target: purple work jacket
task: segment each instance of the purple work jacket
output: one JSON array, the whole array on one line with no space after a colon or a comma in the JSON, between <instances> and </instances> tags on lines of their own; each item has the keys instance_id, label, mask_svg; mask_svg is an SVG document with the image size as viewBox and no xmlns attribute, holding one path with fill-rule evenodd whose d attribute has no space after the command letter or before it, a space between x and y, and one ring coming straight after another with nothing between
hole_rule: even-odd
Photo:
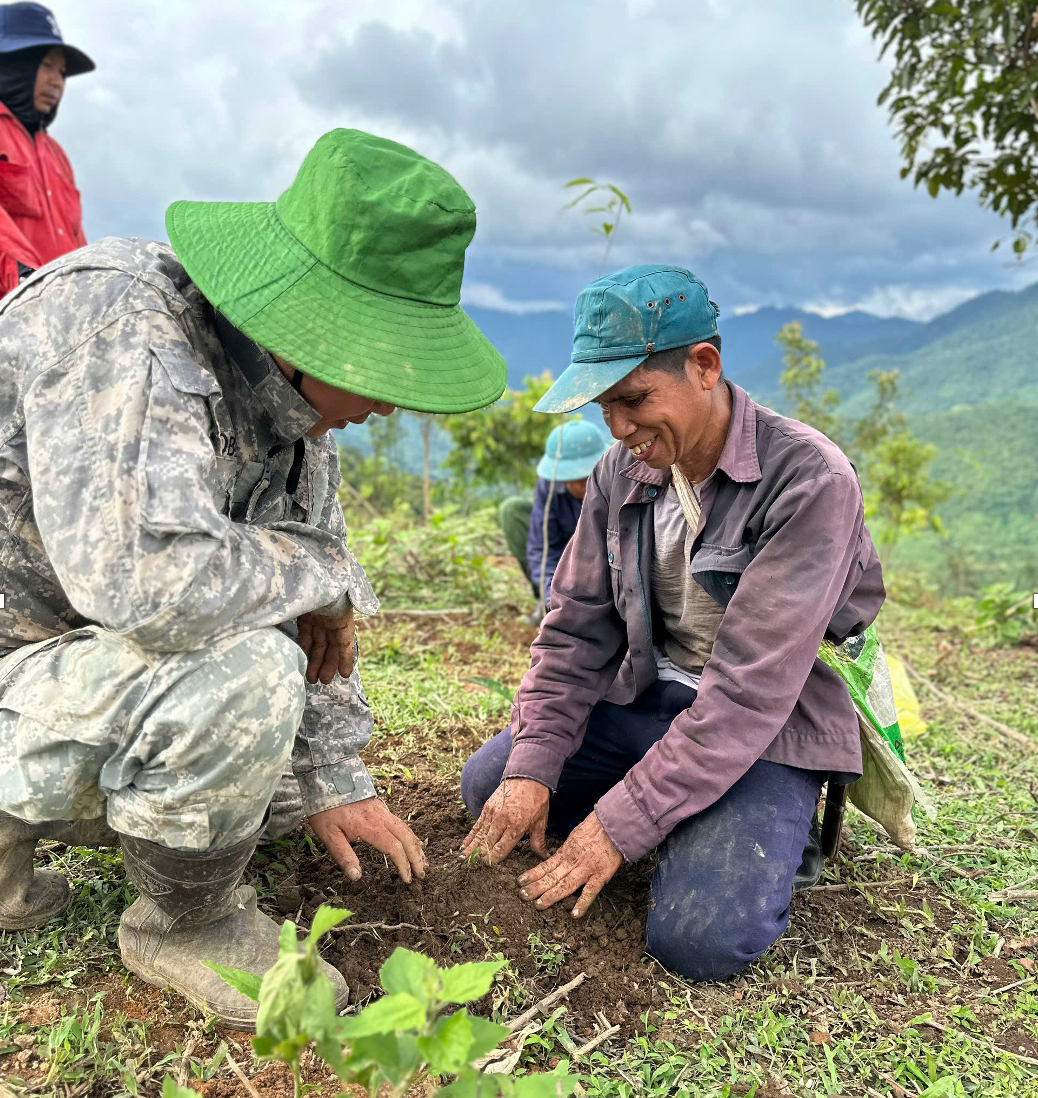
<instances>
[{"instance_id":1,"label":"purple work jacket","mask_svg":"<svg viewBox=\"0 0 1038 1098\"><path fill-rule=\"evenodd\" d=\"M866 527L860 485L849 459L822 433L754 403L742 389L731 383L732 421L718 467L701 487L702 513L691 551L690 574L725 610L694 704L675 718L666 734L594 807L603 828L626 860L633 861L657 846L677 824L717 801L758 759L854 777L862 772L857 717L844 681L816 656L823 637L839 644L875 620L885 596L879 560ZM591 709L599 700L629 704L657 679L653 640L661 640L662 627L654 617L650 578L654 544L652 507L671 483L670 469L656 470L639 463L618 443L600 460L590 479L577 528L554 576L550 610L531 649L532 661L512 706L513 745L504 777L532 778L554 790L564 763L580 746Z\"/></svg>"}]
</instances>

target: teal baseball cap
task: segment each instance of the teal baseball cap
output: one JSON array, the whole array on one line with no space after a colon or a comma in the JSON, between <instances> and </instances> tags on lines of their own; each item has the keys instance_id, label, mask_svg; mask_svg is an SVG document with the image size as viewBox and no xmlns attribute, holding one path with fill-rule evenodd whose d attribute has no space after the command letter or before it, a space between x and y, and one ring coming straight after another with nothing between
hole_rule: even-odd
<instances>
[{"instance_id":1,"label":"teal baseball cap","mask_svg":"<svg viewBox=\"0 0 1038 1098\"><path fill-rule=\"evenodd\" d=\"M594 400L641 364L650 354L705 341L717 335L718 308L710 299L706 285L688 269L666 265L636 265L594 281L578 296L574 314L574 337L571 364L535 406L536 412L569 412Z\"/></svg>"},{"instance_id":2,"label":"teal baseball cap","mask_svg":"<svg viewBox=\"0 0 1038 1098\"><path fill-rule=\"evenodd\" d=\"M553 428L546 440L544 453L536 468L538 477L560 483L586 478L590 475L598 461L607 451L611 444L593 424L582 419L572 419L564 422Z\"/></svg>"}]
</instances>

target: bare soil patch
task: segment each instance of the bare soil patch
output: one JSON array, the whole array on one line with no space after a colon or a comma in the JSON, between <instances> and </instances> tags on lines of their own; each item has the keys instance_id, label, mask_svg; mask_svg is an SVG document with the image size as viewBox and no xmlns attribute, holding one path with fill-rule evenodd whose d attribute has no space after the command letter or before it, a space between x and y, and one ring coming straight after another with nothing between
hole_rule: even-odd
<instances>
[{"instance_id":1,"label":"bare soil patch","mask_svg":"<svg viewBox=\"0 0 1038 1098\"><path fill-rule=\"evenodd\" d=\"M648 861L621 868L587 918L575 921L563 905L541 912L519 898L515 877L538 861L524 844L502 865L489 867L460 860L458 850L472 823L454 787L440 782L419 780L407 787L395 786L388 803L427 841L427 879L406 885L389 870L380 854L358 849L365 875L357 883L349 882L335 865L322 856L301 855L272 905L272 914L308 923L317 907L326 901L344 905L354 917L333 932L323 954L342 971L351 987L351 1003L363 1003L380 992L377 970L397 946L424 951L442 965L481 960L498 952L509 960L514 980L510 995L507 981L479 1007L497 1006L515 1014L583 971L588 980L569 997L570 1013L579 1032L593 1032L597 1012L608 1006L610 1021L630 1034L656 999L656 964L641 954L652 867Z\"/></svg>"},{"instance_id":2,"label":"bare soil patch","mask_svg":"<svg viewBox=\"0 0 1038 1098\"><path fill-rule=\"evenodd\" d=\"M621 1039L642 1029L645 1014L666 1008L676 988L708 1020L774 996L799 1013L814 1009L823 987L844 986L859 994L896 1028L927 1009L939 1021L953 1002L975 1001L977 1017L986 1016L978 997L1017 978L1016 970L999 957L968 963L968 941L951 930L966 913L928 878L900 880L892 869L842 865L843 881L795 896L789 931L759 966L722 984L686 985L643 952L653 859L622 867L584 919L573 920L565 903L542 912L519 899L516 877L537 861L524 842L503 865L492 867L461 861L457 852L472 823L454 786L432 777L394 786L388 802L427 842L427 880L403 885L378 854L359 850L365 877L354 885L327 858L301 850L269 908L274 915L307 924L321 902L349 907L354 917L331 934L323 954L347 976L353 1004L362 1004L380 993L377 970L397 946L421 950L443 965L501 955L509 961L509 974L477 1008L513 1016L583 972L588 978L568 998L567 1024L573 1034L592 1035L599 1027L599 1011L620 1028ZM910 986L892 963L881 964L882 978L877 979L876 956L884 946L889 953L916 960L926 974L944 978L957 989L953 997ZM1006 1034L1005 1048L1037 1054L1025 1033ZM909 931L914 915L924 909L931 914Z\"/></svg>"}]
</instances>

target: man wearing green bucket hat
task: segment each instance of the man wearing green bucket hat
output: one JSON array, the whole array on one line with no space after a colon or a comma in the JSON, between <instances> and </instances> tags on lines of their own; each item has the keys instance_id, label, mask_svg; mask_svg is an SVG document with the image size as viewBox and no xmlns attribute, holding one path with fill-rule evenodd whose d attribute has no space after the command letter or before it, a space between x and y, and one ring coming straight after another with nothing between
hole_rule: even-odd
<instances>
[{"instance_id":1,"label":"man wearing green bucket hat","mask_svg":"<svg viewBox=\"0 0 1038 1098\"><path fill-rule=\"evenodd\" d=\"M592 423L575 418L553 428L546 441L544 453L537 466L537 481L533 500L519 496L505 500L499 508L499 519L508 544L530 582L540 607L549 606L551 582L563 552L575 531L588 478L597 462L609 448L602 434ZM539 622L544 609L531 620Z\"/></svg>"},{"instance_id":2,"label":"man wearing green bucket hat","mask_svg":"<svg viewBox=\"0 0 1038 1098\"><path fill-rule=\"evenodd\" d=\"M542 909L579 890L573 914L580 917L621 864L658 850L646 935L649 950L667 966L692 980L722 979L751 964L785 931L793 891L816 881L822 863L812 829L822 783L847 784L863 772L858 720L845 680L817 655L823 638L837 645L867 630L885 598L879 561L864 523L862 494L852 465L836 446L820 432L761 407L722 375L717 312L702 282L686 269L640 265L596 281L577 299L573 361L536 408L561 413L596 400L617 443L594 469L574 536L555 574L550 603L512 710L512 725L469 758L462 775L462 797L478 820L462 847L497 862L527 833L544 863L520 877L521 896ZM544 836L549 829L569 838L549 859Z\"/></svg>"},{"instance_id":3,"label":"man wearing green bucket hat","mask_svg":"<svg viewBox=\"0 0 1038 1098\"><path fill-rule=\"evenodd\" d=\"M106 239L45 266L5 300L0 312L2 466L0 515L5 551L0 637L0 929L25 929L62 913L70 898L61 875L32 869L37 839L121 843L127 872L141 896L121 917L120 944L125 966L153 985L167 986L238 1029L254 1026L257 1006L202 965L206 960L262 974L276 959L278 927L257 909L255 891L238 883L259 839L282 833L303 815L351 879L361 874L351 843L362 839L391 857L405 881L425 871L421 843L380 801L358 753L371 736L372 718L356 668L352 614L378 610L369 582L347 547L336 445L327 432L403 406L424 411L461 412L495 401L505 386L505 363L458 306L465 250L476 228L473 204L450 174L404 146L356 131L336 130L321 138L277 203L175 202L166 215L171 244ZM326 966L340 1009L348 991L340 975Z\"/></svg>"}]
</instances>

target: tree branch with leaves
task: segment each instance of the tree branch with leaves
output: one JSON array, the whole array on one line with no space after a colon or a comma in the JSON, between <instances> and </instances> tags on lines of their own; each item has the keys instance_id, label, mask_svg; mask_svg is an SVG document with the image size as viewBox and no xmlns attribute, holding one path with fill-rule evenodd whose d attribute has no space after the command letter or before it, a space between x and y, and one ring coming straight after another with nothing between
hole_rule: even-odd
<instances>
[{"instance_id":1,"label":"tree branch with leaves","mask_svg":"<svg viewBox=\"0 0 1038 1098\"><path fill-rule=\"evenodd\" d=\"M894 69L877 102L887 107L899 139L904 163L901 174L936 197L941 191L977 190L980 205L1010 220L1015 254L1022 255L1034 242L1038 216L1038 7L1032 0L855 0L859 16L881 46L880 57L891 56Z\"/></svg>"},{"instance_id":2,"label":"tree branch with leaves","mask_svg":"<svg viewBox=\"0 0 1038 1098\"><path fill-rule=\"evenodd\" d=\"M877 541L888 552L904 535L927 528L943 532L936 508L950 496L951 485L932 478L928 471L937 450L909 433L904 414L895 409L900 371L871 371L868 376L876 390L870 410L858 420L847 420L838 414L840 398L836 390L823 388L826 366L818 344L807 338L799 321L785 325L775 337L783 352L784 369L780 377L791 416L814 427L838 444L854 462L862 482L867 516L876 529Z\"/></svg>"}]
</instances>

